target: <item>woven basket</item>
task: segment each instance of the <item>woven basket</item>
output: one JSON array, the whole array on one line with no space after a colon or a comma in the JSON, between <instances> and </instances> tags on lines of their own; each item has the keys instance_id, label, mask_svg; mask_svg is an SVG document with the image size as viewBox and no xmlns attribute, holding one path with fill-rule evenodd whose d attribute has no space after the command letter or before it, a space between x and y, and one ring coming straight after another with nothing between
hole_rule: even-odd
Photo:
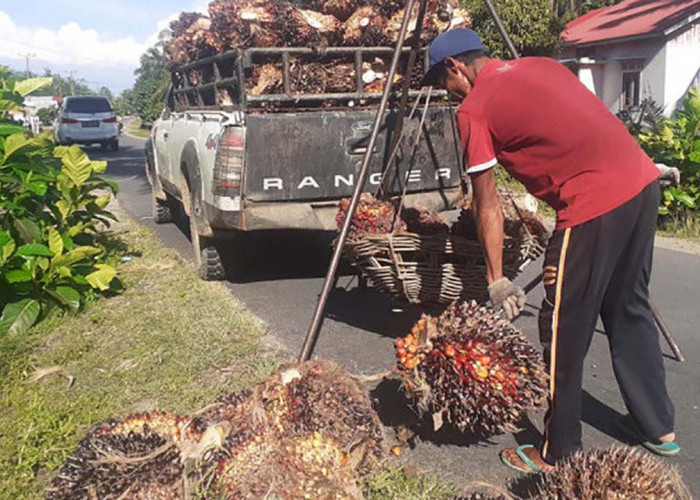
<instances>
[{"instance_id":1,"label":"woven basket","mask_svg":"<svg viewBox=\"0 0 700 500\"><path fill-rule=\"evenodd\" d=\"M488 298L485 262L481 245L478 241L461 236L449 234L421 235L410 233L395 233L378 235L369 234L346 244L345 255L371 282L374 287L398 300L414 304L433 305L448 304L458 299L473 299L484 303ZM518 238L506 237L504 243L503 274L510 279L514 279L528 263L538 258L544 251L544 241L524 230Z\"/></svg>"}]
</instances>

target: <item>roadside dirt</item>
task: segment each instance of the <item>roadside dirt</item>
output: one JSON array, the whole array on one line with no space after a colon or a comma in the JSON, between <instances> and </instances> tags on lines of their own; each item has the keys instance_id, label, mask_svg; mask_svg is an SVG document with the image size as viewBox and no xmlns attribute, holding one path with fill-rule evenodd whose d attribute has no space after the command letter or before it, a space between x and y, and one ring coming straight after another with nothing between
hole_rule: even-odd
<instances>
[{"instance_id":1,"label":"roadside dirt","mask_svg":"<svg viewBox=\"0 0 700 500\"><path fill-rule=\"evenodd\" d=\"M655 241L655 246L665 249L696 255L700 255L700 241L691 240L657 235Z\"/></svg>"}]
</instances>

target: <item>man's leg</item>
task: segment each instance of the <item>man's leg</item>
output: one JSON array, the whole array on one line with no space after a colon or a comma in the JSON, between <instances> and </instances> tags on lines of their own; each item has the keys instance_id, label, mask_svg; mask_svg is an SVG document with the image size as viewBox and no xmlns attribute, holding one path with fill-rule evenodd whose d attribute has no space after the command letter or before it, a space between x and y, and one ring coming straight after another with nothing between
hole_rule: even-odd
<instances>
[{"instance_id":1,"label":"man's leg","mask_svg":"<svg viewBox=\"0 0 700 500\"><path fill-rule=\"evenodd\" d=\"M654 441L673 432L674 410L666 389L665 372L658 334L649 303L648 287L651 273L656 217L659 196L658 187L656 183L645 190L639 218L626 249L618 263L603 300L601 314L609 340L614 370L625 403L647 440Z\"/></svg>"},{"instance_id":2,"label":"man's leg","mask_svg":"<svg viewBox=\"0 0 700 500\"><path fill-rule=\"evenodd\" d=\"M598 314L595 290L590 290L591 254L596 250L589 245L597 240L588 236L592 225L587 223L588 228L581 226L554 232L546 253L543 276L545 295L539 319L540 338L544 351L544 358L550 374L549 409L545 417L544 439L540 451L542 458L551 464L577 450L581 445L581 396L584 359L588 351Z\"/></svg>"}]
</instances>

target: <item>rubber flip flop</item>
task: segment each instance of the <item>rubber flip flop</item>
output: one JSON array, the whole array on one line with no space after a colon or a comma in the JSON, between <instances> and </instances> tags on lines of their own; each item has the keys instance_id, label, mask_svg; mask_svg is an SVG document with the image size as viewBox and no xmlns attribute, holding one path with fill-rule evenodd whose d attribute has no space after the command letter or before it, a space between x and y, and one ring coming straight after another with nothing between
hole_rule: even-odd
<instances>
[{"instance_id":1,"label":"rubber flip flop","mask_svg":"<svg viewBox=\"0 0 700 500\"><path fill-rule=\"evenodd\" d=\"M642 432L637 425L633 417L629 414L621 418L622 425L626 432L631 436L640 441L642 446L654 454L661 456L674 456L680 454L680 446L674 442L661 442L645 441Z\"/></svg>"},{"instance_id":2,"label":"rubber flip flop","mask_svg":"<svg viewBox=\"0 0 700 500\"><path fill-rule=\"evenodd\" d=\"M505 457L504 452L508 450L503 450L499 455L502 463L513 470L517 471L524 474L532 474L541 472L541 468L531 460L524 452L525 449L534 448L533 445L526 444L520 446L515 449L516 453L525 465L529 467L529 469L525 469L518 466L511 462Z\"/></svg>"}]
</instances>

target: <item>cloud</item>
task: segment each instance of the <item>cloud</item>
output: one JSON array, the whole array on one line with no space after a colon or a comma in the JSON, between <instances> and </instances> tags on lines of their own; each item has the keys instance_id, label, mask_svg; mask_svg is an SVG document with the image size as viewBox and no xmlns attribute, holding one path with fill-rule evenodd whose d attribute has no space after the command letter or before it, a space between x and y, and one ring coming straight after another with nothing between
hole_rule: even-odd
<instances>
[{"instance_id":1,"label":"cloud","mask_svg":"<svg viewBox=\"0 0 700 500\"><path fill-rule=\"evenodd\" d=\"M69 64L77 66L118 67L128 67L133 69L138 66L140 56L148 47L148 41L138 42L132 36L112 39L103 39L95 30L83 28L73 21L62 25L55 30L22 26L15 24L9 15L0 10L0 53L8 59L23 59L22 54L31 53L38 59L62 65Z\"/></svg>"},{"instance_id":2,"label":"cloud","mask_svg":"<svg viewBox=\"0 0 700 500\"><path fill-rule=\"evenodd\" d=\"M116 37L106 37L94 29L86 28L75 22L69 22L54 29L19 25L5 12L0 9L0 64L10 64L16 67L24 67L25 54L32 54L32 69L48 67L59 71L76 70L79 76L99 83L118 91L130 86L134 79L133 72L139 65L141 55L158 41L159 35L180 12L174 12L156 22L151 35L142 40L137 39L132 36ZM94 2L94 0L53 0L69 7L92 4L94 8L106 9L103 14L117 17L123 14L121 6L116 3L104 2ZM209 0L191 0L188 10L206 13Z\"/></svg>"}]
</instances>

